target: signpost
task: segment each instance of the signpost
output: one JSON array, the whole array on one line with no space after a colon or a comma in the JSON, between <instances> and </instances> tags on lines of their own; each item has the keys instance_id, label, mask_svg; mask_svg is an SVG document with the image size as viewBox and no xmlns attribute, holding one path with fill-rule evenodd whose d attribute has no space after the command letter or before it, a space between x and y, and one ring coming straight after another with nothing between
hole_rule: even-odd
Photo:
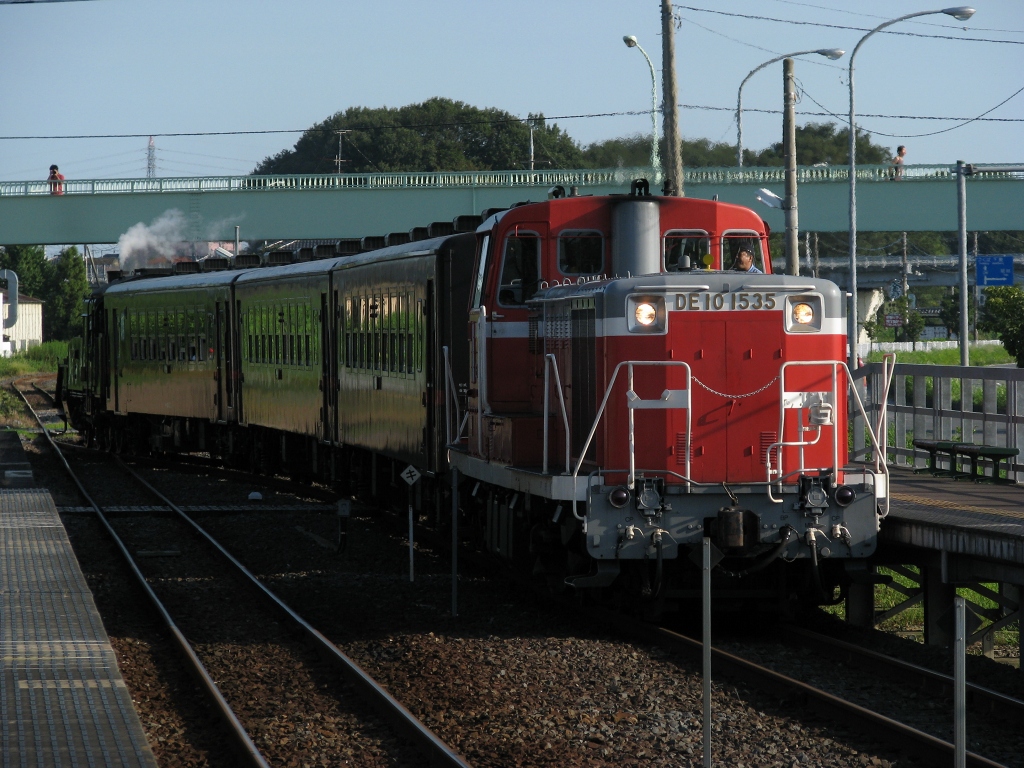
<instances>
[{"instance_id":1,"label":"signpost","mask_svg":"<svg viewBox=\"0 0 1024 768\"><path fill-rule=\"evenodd\" d=\"M889 328L900 327L904 324L902 315L897 313L885 314L885 327Z\"/></svg>"},{"instance_id":2,"label":"signpost","mask_svg":"<svg viewBox=\"0 0 1024 768\"><path fill-rule=\"evenodd\" d=\"M413 466L409 465L401 474L402 479L408 484L409 488L408 506L409 542L409 556L410 582L414 582L414 520L413 497L413 488L415 484L421 477L421 473Z\"/></svg>"},{"instance_id":3,"label":"signpost","mask_svg":"<svg viewBox=\"0 0 1024 768\"><path fill-rule=\"evenodd\" d=\"M980 287L1014 285L1014 267L1012 255L990 255L984 256L978 255L975 260L976 272L976 284Z\"/></svg>"}]
</instances>

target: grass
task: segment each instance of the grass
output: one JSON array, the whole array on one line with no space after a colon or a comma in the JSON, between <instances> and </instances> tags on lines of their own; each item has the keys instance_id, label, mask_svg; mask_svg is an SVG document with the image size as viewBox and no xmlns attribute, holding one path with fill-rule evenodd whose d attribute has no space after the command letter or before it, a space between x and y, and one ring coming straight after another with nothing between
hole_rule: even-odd
<instances>
[{"instance_id":1,"label":"grass","mask_svg":"<svg viewBox=\"0 0 1024 768\"><path fill-rule=\"evenodd\" d=\"M942 365L960 365L960 349L953 348L925 351L901 352L895 353L897 363ZM989 345L983 346L971 347L969 351L970 365L975 366L983 366L1015 363L1015 359L1008 353L1002 345ZM885 353L881 352L871 352L867 358L867 362L881 362Z\"/></svg>"},{"instance_id":2,"label":"grass","mask_svg":"<svg viewBox=\"0 0 1024 768\"><path fill-rule=\"evenodd\" d=\"M67 342L51 341L35 346L6 358L0 358L0 378L6 378L40 372L41 373L55 372L59 361L63 360L67 355Z\"/></svg>"}]
</instances>

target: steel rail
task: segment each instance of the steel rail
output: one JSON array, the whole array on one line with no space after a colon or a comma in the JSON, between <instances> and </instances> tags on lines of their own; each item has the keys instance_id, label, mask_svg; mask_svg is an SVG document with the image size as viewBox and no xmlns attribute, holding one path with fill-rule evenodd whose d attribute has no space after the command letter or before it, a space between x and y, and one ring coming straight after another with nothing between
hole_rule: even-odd
<instances>
[{"instance_id":1,"label":"steel rail","mask_svg":"<svg viewBox=\"0 0 1024 768\"><path fill-rule=\"evenodd\" d=\"M249 579L252 585L270 601L272 605L303 632L307 638L323 657L332 662L348 681L363 694L387 722L415 745L433 765L471 768L469 763L421 722L341 650L278 597L224 547L181 509L121 461L120 457L114 456L115 461L170 508Z\"/></svg>"},{"instance_id":2,"label":"steel rail","mask_svg":"<svg viewBox=\"0 0 1024 768\"><path fill-rule=\"evenodd\" d=\"M749 681L768 692L777 695L780 689L786 689L822 708L830 710L842 718L844 723L856 722L864 731L902 750L913 749L914 756L936 766L951 766L954 756L954 745L885 716L723 650L712 648L714 668L720 673ZM703 651L701 642L664 628L634 622L623 626L624 630L657 645L690 654L699 654ZM968 752L966 764L975 768L1006 768L1000 764L975 753Z\"/></svg>"},{"instance_id":3,"label":"steel rail","mask_svg":"<svg viewBox=\"0 0 1024 768\"><path fill-rule=\"evenodd\" d=\"M101 507L94 501L70 466L39 416L29 403L22 390L15 386L16 391L39 425L44 435L82 496L95 511L96 515L116 545L139 584L162 619L211 702L229 726L230 734L240 757L249 765L259 768L270 768L269 763L262 756L188 641L151 587L123 542L109 522Z\"/></svg>"},{"instance_id":4,"label":"steel rail","mask_svg":"<svg viewBox=\"0 0 1024 768\"><path fill-rule=\"evenodd\" d=\"M953 697L953 677L945 674L831 637L799 627L782 627L783 635L806 646L822 652L835 659L870 671L877 674L890 674L909 683L918 685L928 692ZM1017 724L1024 724L1024 702L984 687L967 682L968 703L977 710Z\"/></svg>"}]
</instances>

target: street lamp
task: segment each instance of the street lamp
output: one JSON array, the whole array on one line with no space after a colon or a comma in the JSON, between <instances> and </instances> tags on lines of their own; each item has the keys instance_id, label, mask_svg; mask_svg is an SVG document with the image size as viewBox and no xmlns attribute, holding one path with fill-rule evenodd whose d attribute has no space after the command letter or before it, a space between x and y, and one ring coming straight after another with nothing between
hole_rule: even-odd
<instances>
[{"instance_id":1,"label":"street lamp","mask_svg":"<svg viewBox=\"0 0 1024 768\"><path fill-rule=\"evenodd\" d=\"M854 64L857 53L866 40L878 31L904 20L925 15L946 14L960 21L967 20L975 13L975 9L968 7L953 7L951 8L911 13L883 23L870 31L857 43L849 61L849 181L849 244L851 304L848 319L849 366L851 371L856 367L857 355L858 326L856 247L857 242L856 227L856 150Z\"/></svg>"},{"instance_id":2,"label":"street lamp","mask_svg":"<svg viewBox=\"0 0 1024 768\"><path fill-rule=\"evenodd\" d=\"M743 167L742 142L742 91L745 84L754 74L768 66L784 59L814 53L824 56L832 60L838 59L844 55L845 51L840 49L815 49L782 55L765 62L754 69L744 78L739 87L737 105L737 125L738 129L737 150L737 163L739 167Z\"/></svg>"},{"instance_id":3,"label":"street lamp","mask_svg":"<svg viewBox=\"0 0 1024 768\"><path fill-rule=\"evenodd\" d=\"M643 55L649 66L652 80L652 107L651 111L652 125L652 133L651 166L655 169L656 175L660 175L661 167L658 144L657 117L657 82L655 70L651 61L645 50L639 44L635 36L629 35L623 37L623 42L630 48L637 48Z\"/></svg>"}]
</instances>

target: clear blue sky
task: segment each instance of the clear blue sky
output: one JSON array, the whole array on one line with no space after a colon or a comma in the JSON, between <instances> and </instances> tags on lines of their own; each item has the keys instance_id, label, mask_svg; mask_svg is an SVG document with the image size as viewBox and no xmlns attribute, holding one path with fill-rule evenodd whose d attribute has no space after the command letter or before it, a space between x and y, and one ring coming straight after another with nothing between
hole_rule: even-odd
<instances>
[{"instance_id":1,"label":"clear blue sky","mask_svg":"<svg viewBox=\"0 0 1024 768\"><path fill-rule=\"evenodd\" d=\"M554 116L649 110L651 76L641 54L624 46L622 35L635 34L661 70L660 3L656 0L365 0L94 0L0 5L0 136L302 129L350 106L402 106L438 95L523 116L535 111ZM948 121L892 119L865 115L975 117L1024 87L1024 4L1019 0L976 0L977 15L962 24L940 14L896 25L892 31L1009 42L983 42L878 34L865 43L856 59L857 121L885 146L908 145L907 163L995 162L1024 164L1024 122L978 122L934 136L920 136L954 126ZM736 143L736 88L750 70L776 55L818 47L846 48L848 56L834 63L814 55L798 60L796 72L804 93L797 111L848 114L847 61L863 31L812 26L807 22L867 29L896 16L932 8L925 0L703 0L688 0L675 6L683 20L676 37L680 105L680 119L683 136ZM147 139L106 139L0 140L0 180L42 179L53 162L71 179L145 176ZM158 176L249 173L260 160L294 144L299 134L156 138ZM580 144L651 130L648 114L556 120ZM745 109L780 109L782 102L782 63L756 74L743 91ZM744 112L744 146L757 150L781 139L781 115ZM1024 92L987 116L1024 120ZM711 13L707 10L790 20L786 23ZM799 122L828 121L829 117L800 115Z\"/></svg>"}]
</instances>

